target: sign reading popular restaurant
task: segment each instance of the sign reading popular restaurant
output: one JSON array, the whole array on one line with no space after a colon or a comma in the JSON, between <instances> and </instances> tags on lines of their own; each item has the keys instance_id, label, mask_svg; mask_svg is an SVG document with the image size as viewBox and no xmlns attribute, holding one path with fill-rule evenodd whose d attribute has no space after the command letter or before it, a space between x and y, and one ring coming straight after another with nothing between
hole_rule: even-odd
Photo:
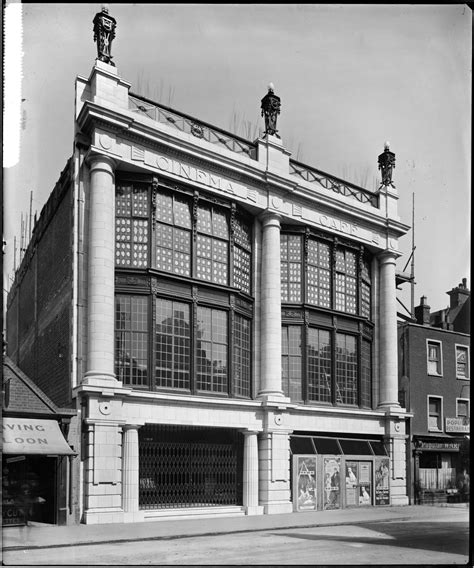
<instances>
[{"instance_id":1,"label":"sign reading popular restaurant","mask_svg":"<svg viewBox=\"0 0 474 568\"><path fill-rule=\"evenodd\" d=\"M469 433L470 429L470 422L469 418L462 417L458 417L454 418L447 417L445 420L445 431L448 433Z\"/></svg>"}]
</instances>

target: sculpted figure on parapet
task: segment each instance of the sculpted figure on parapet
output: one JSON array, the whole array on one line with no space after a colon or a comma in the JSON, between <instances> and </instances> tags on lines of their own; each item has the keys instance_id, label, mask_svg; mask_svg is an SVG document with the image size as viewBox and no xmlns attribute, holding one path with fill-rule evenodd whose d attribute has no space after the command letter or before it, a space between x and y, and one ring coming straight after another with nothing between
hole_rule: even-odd
<instances>
[{"instance_id":1,"label":"sculpted figure on parapet","mask_svg":"<svg viewBox=\"0 0 474 568\"><path fill-rule=\"evenodd\" d=\"M108 8L103 7L101 12L96 14L93 21L94 41L97 42L97 48L98 54L97 59L114 66L116 65L112 62L111 47L112 41L115 36L116 20L108 14Z\"/></svg>"}]
</instances>

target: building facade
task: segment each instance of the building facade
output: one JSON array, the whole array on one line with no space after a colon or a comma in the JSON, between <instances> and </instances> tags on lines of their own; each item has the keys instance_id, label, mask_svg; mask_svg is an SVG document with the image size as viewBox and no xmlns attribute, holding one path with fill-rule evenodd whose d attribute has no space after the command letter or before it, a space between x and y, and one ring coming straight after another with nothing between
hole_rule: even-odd
<instances>
[{"instance_id":1,"label":"building facade","mask_svg":"<svg viewBox=\"0 0 474 568\"><path fill-rule=\"evenodd\" d=\"M31 521L50 524L64 525L78 508L74 501L78 486L72 475L73 465L77 451L67 443L66 438L70 433L71 421L76 415L75 410L68 408L59 408L8 357L4 357L3 366L2 418L2 526L25 525Z\"/></svg>"},{"instance_id":2,"label":"building facade","mask_svg":"<svg viewBox=\"0 0 474 568\"><path fill-rule=\"evenodd\" d=\"M81 450L77 465L80 487L80 517L86 523L137 521L184 515L274 514L295 511L407 503L406 461L407 411L399 405L395 273L399 239L408 229L397 216L398 193L388 178L395 158L387 147L380 158L385 190L374 193L291 159L275 126L281 103L271 87L261 102L266 133L253 143L130 92L130 85L111 62L109 48L115 21L105 11L96 18L99 55L89 76L76 78L75 150L41 216L9 298L9 353L15 361L42 378L49 370L39 343L46 335L36 328L27 337L17 326L24 319L22 295L43 291L55 305L56 317L49 315L49 348L57 351L60 340L63 364L57 384L44 387L66 397L77 407ZM57 245L64 277L55 277L38 256L42 240ZM34 300L39 321L44 316L39 297ZM47 283L52 277L60 279L55 293Z\"/></svg>"},{"instance_id":3,"label":"building facade","mask_svg":"<svg viewBox=\"0 0 474 568\"><path fill-rule=\"evenodd\" d=\"M410 437L409 454L407 458L410 502L415 503L428 503L436 501L467 500L469 495L470 456L469 451L470 411L470 350L469 315L470 294L465 280L448 293L451 299L449 308L432 313L425 297L421 297L421 304L415 308L416 323L399 323L399 363L401 394L400 402L413 414L409 427Z\"/></svg>"}]
</instances>

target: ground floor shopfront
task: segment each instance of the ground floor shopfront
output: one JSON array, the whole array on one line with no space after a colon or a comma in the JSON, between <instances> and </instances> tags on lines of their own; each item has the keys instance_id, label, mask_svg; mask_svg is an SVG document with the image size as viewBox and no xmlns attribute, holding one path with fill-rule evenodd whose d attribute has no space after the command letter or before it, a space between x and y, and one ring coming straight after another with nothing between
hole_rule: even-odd
<instances>
[{"instance_id":1,"label":"ground floor shopfront","mask_svg":"<svg viewBox=\"0 0 474 568\"><path fill-rule=\"evenodd\" d=\"M64 438L57 421L44 419L3 417L2 477L2 526L25 525L32 521L49 524L65 525L72 506L72 495L71 462L74 458L75 454Z\"/></svg>"},{"instance_id":2,"label":"ground floor shopfront","mask_svg":"<svg viewBox=\"0 0 474 568\"><path fill-rule=\"evenodd\" d=\"M415 502L421 504L435 502L442 502L458 500L467 500L470 494L469 469L469 440L465 437L443 436L413 436L413 473Z\"/></svg>"},{"instance_id":3,"label":"ground floor shopfront","mask_svg":"<svg viewBox=\"0 0 474 568\"><path fill-rule=\"evenodd\" d=\"M143 522L161 518L206 514L258 515L352 507L408 503L406 495L406 440L403 413L392 415L388 412L307 408L278 402L262 405L260 401L236 401L160 395L142 395L128 391L126 397L83 396L82 502L83 508L82 521L88 524L111 522Z\"/></svg>"}]
</instances>

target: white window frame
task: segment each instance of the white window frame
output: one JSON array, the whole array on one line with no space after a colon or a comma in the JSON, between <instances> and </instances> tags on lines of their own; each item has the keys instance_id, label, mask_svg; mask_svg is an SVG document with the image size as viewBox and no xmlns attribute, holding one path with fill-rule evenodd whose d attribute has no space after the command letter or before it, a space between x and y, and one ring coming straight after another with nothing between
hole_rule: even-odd
<instances>
[{"instance_id":1,"label":"white window frame","mask_svg":"<svg viewBox=\"0 0 474 568\"><path fill-rule=\"evenodd\" d=\"M429 432L444 432L443 426L444 424L443 420L444 420L443 397L436 395L427 395L427 428ZM430 427L430 399L436 399L440 400L440 421L439 419L440 428L436 428Z\"/></svg>"},{"instance_id":2,"label":"white window frame","mask_svg":"<svg viewBox=\"0 0 474 568\"><path fill-rule=\"evenodd\" d=\"M467 345L459 344L455 344L455 366L456 378L460 380L470 380L470 360L469 355L470 357L469 346ZM458 348L466 350L467 354L466 361L466 366L467 374L466 376L458 375L457 368L457 354Z\"/></svg>"},{"instance_id":3,"label":"white window frame","mask_svg":"<svg viewBox=\"0 0 474 568\"><path fill-rule=\"evenodd\" d=\"M438 340L430 339L426 339L426 353L427 373L429 376L442 377L443 375L443 357L442 342ZM439 348L440 364L440 373L434 373L430 372L429 363L429 350L430 344L437 344Z\"/></svg>"},{"instance_id":4,"label":"white window frame","mask_svg":"<svg viewBox=\"0 0 474 568\"><path fill-rule=\"evenodd\" d=\"M461 402L466 402L467 404L467 409L468 415L467 413L467 418L470 419L470 399L464 398L456 398L456 417L460 417L458 413L458 403Z\"/></svg>"}]
</instances>

